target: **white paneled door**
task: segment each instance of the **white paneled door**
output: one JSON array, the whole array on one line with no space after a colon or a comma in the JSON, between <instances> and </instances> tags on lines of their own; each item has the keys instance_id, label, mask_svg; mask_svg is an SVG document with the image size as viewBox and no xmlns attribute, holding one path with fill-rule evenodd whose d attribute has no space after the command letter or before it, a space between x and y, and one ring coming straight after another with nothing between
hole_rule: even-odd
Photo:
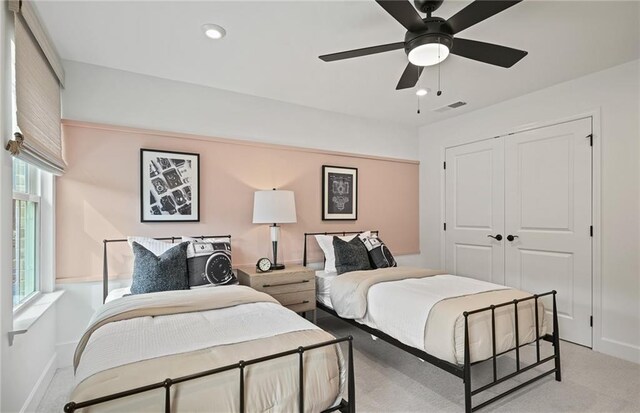
<instances>
[{"instance_id":1,"label":"white paneled door","mask_svg":"<svg viewBox=\"0 0 640 413\"><path fill-rule=\"evenodd\" d=\"M591 119L588 118L446 149L446 268L449 272L504 284L534 293L544 292L554 289L559 292L557 296L561 338L590 347L592 343L590 320L592 309L591 230L591 167Z\"/></svg>"},{"instance_id":2,"label":"white paneled door","mask_svg":"<svg viewBox=\"0 0 640 413\"><path fill-rule=\"evenodd\" d=\"M589 118L512 135L505 138L505 229L507 234L505 242L505 284L530 292L540 292L554 289L558 291L557 298L561 337L567 340L591 347L592 341L590 322L592 307L591 233L591 149L589 136L591 132L591 119Z\"/></svg>"},{"instance_id":3,"label":"white paneled door","mask_svg":"<svg viewBox=\"0 0 640 413\"><path fill-rule=\"evenodd\" d=\"M475 278L504 285L504 249L503 245L504 225L504 182L503 178L504 164L504 145L499 139L492 139L447 149L446 154L446 270L451 273Z\"/></svg>"}]
</instances>

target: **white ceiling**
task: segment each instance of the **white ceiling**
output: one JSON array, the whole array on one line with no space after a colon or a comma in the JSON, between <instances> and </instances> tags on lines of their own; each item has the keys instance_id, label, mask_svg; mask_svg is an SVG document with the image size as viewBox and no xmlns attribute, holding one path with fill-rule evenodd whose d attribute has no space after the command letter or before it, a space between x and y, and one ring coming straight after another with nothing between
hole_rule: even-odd
<instances>
[{"instance_id":1,"label":"white ceiling","mask_svg":"<svg viewBox=\"0 0 640 413\"><path fill-rule=\"evenodd\" d=\"M434 93L422 99L422 114L416 115L417 99L413 90L395 91L396 84L407 62L405 53L401 50L338 62L326 63L319 60L318 55L403 40L405 29L372 0L350 1L220 1L211 2L159 1L116 2L80 1L67 2L39 0L37 8L62 57L66 59L219 88L352 115L381 119L413 125L421 125L489 105L640 57L640 3L608 1L525 1L461 33L459 37L497 43L528 51L529 55L511 69L503 69L451 55L441 66L443 96L437 98ZM221 41L211 41L202 35L201 24L216 23L227 29L227 37ZM447 0L435 14L447 19L470 2ZM437 91L437 70L427 67L420 82L425 86ZM436 113L431 110L459 100L467 101L469 105L444 113Z\"/></svg>"}]
</instances>

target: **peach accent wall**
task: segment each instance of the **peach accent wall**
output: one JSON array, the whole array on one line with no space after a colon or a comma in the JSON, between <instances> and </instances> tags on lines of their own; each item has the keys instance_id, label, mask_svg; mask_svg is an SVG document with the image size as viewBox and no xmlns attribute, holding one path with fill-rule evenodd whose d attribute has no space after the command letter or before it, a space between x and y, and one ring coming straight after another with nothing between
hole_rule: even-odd
<instances>
[{"instance_id":1,"label":"peach accent wall","mask_svg":"<svg viewBox=\"0 0 640 413\"><path fill-rule=\"evenodd\" d=\"M253 191L273 188L293 190L295 194L298 223L282 225L279 260L287 263L302 262L304 232L378 229L382 238L396 256L419 253L418 162L283 146L65 121L63 125L65 156L68 166L66 174L57 180L56 214L57 246L57 277L59 281L100 279L102 272L102 240L137 235L156 237L180 235L195 235L232 234L233 265L252 264L261 256L270 256L269 226L252 224ZM200 223L140 223L139 198L139 148L200 153ZM321 221L321 165L358 167L359 201L357 221ZM132 258L127 245L110 244L109 264L111 276L125 276L131 273ZM310 261L321 261L322 254L311 239Z\"/></svg>"}]
</instances>

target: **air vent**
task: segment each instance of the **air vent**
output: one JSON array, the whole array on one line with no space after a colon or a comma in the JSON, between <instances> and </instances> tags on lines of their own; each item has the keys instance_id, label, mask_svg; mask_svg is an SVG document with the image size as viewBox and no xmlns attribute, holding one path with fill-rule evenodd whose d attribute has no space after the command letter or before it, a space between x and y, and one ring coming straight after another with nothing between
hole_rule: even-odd
<instances>
[{"instance_id":1,"label":"air vent","mask_svg":"<svg viewBox=\"0 0 640 413\"><path fill-rule=\"evenodd\" d=\"M444 112L449 111L449 110L458 108L467 104L467 103L462 101L458 101L451 104L432 110L435 112Z\"/></svg>"}]
</instances>

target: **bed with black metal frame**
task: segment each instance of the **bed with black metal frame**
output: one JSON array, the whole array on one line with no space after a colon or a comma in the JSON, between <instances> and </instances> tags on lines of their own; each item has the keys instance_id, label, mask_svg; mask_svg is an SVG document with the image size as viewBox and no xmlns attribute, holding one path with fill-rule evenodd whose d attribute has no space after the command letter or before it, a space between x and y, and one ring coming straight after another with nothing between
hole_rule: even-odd
<instances>
[{"instance_id":1,"label":"bed with black metal frame","mask_svg":"<svg viewBox=\"0 0 640 413\"><path fill-rule=\"evenodd\" d=\"M128 397L138 394L164 388L164 399L165 413L172 412L171 387L184 382L218 374L232 370L238 370L239 402L239 413L245 413L245 395L247 391L245 387L245 367L284 357L298 354L299 388L298 405L300 413L305 412L304 383L304 365L303 358L305 353L323 347L347 343L348 349L347 376L347 400L342 399L339 404L323 411L322 413L339 411L343 413L355 413L355 380L353 356L353 336L345 337L306 346L302 346L286 351L248 360L241 360L236 363L202 371L184 376L163 379L147 385L137 387L124 391L85 401L69 401L63 408L65 412L71 413L77 410L114 400ZM128 242L128 239L104 239L103 244L103 302L105 302L109 292L108 244ZM190 238L203 240L210 238L227 238L231 241L231 235L201 235ZM174 243L183 237L163 237L153 239Z\"/></svg>"},{"instance_id":2,"label":"bed with black metal frame","mask_svg":"<svg viewBox=\"0 0 640 413\"><path fill-rule=\"evenodd\" d=\"M556 381L561 381L561 372L558 315L556 301L556 289L542 294L536 294L523 298L496 304L463 312L464 322L464 363L460 365L443 360L417 348L404 344L393 337L381 331L358 322L352 319L340 317L336 311L317 300L317 307L326 312L352 325L401 349L462 379L464 384L465 406L465 412L469 413L482 408L516 391L553 373ZM470 362L469 316L484 312L491 312L492 342L492 356L488 359L474 362ZM520 344L519 337L518 312L518 303L534 300L535 314L535 328L536 362L522 367L520 360L520 348L533 343ZM513 305L515 325L515 347L502 353L496 353L495 309ZM551 361L555 362L553 368L543 372L528 380L508 389L473 407L472 397L492 388L497 385ZM552 296L552 314L553 334L540 335L539 328L538 300L548 296ZM490 359L492 363L493 374L491 382L472 390L471 368L480 363L487 362ZM516 371L498 378L497 363L498 357L515 351ZM341 231L339 232L316 232L304 234L303 261L305 267L308 263L308 236L325 235L343 236L362 233L364 231ZM541 358L540 345L541 340L550 342L553 347L553 355ZM377 235L379 231L370 231Z\"/></svg>"}]
</instances>

